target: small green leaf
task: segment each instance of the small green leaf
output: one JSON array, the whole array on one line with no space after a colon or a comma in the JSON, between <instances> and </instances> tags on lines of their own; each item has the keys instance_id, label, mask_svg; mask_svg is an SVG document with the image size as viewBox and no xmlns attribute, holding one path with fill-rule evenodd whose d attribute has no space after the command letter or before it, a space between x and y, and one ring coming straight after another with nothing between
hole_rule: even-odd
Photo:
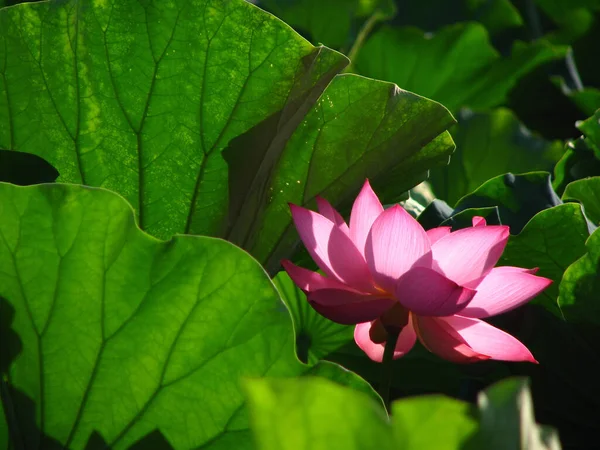
<instances>
[{"instance_id":1,"label":"small green leaf","mask_svg":"<svg viewBox=\"0 0 600 450\"><path fill-rule=\"evenodd\" d=\"M562 197L562 201L578 201L583 205L586 216L596 225L600 225L600 177L593 177L574 181L568 185Z\"/></svg>"},{"instance_id":2,"label":"small green leaf","mask_svg":"<svg viewBox=\"0 0 600 450\"><path fill-rule=\"evenodd\" d=\"M600 175L600 108L589 118L576 124L584 135L575 141L568 142L565 154L557 163L554 170L555 176L553 183L554 189L561 195L569 183L576 180Z\"/></svg>"},{"instance_id":3,"label":"small green leaf","mask_svg":"<svg viewBox=\"0 0 600 450\"><path fill-rule=\"evenodd\" d=\"M592 116L576 124L578 129L586 136L586 139L590 141L592 147L599 151L600 151L600 109L598 109Z\"/></svg>"},{"instance_id":4,"label":"small green leaf","mask_svg":"<svg viewBox=\"0 0 600 450\"><path fill-rule=\"evenodd\" d=\"M247 418L239 382L242 377L295 376L308 372L323 375L372 393L371 389L355 375L336 366L319 368L302 365L294 355L292 327L287 310L262 267L244 251L225 241L209 237L177 236L165 243L145 234L136 226L132 208L119 196L107 190L55 183L22 188L0 182L0 293L15 311L12 328L22 342L21 352L9 365L6 379L10 393L11 414L19 420L15 433L30 443L43 438L57 441L66 448L83 449L94 432L111 448L124 449L157 430L175 449L204 448L250 448Z\"/></svg>"},{"instance_id":5,"label":"small green leaf","mask_svg":"<svg viewBox=\"0 0 600 450\"><path fill-rule=\"evenodd\" d=\"M293 282L285 272L281 272L272 280L289 310L293 320L296 337L296 349L298 356L301 361L313 364L353 339L353 327L338 324L320 315L311 307L304 294Z\"/></svg>"},{"instance_id":6,"label":"small green leaf","mask_svg":"<svg viewBox=\"0 0 600 450\"><path fill-rule=\"evenodd\" d=\"M503 103L507 94L519 78L541 64L564 56L565 49L552 46L543 41L515 46L510 57L502 58L490 43L487 31L482 25L475 23L450 25L432 35L413 28L397 28L383 27L369 38L360 52L354 65L357 72L370 77L394 82L400 87L440 102L454 112L465 105L474 109L483 109L497 106Z\"/></svg>"},{"instance_id":7,"label":"small green leaf","mask_svg":"<svg viewBox=\"0 0 600 450\"><path fill-rule=\"evenodd\" d=\"M517 173L539 170L551 170L563 154L563 144L559 141L547 141L531 133L509 109L499 108L490 112L480 113L473 113L469 111L462 111L458 118L459 123L453 128L452 133L457 149L452 156L448 167L432 169L429 180L437 197L453 204L491 178L508 172Z\"/></svg>"}]
</instances>

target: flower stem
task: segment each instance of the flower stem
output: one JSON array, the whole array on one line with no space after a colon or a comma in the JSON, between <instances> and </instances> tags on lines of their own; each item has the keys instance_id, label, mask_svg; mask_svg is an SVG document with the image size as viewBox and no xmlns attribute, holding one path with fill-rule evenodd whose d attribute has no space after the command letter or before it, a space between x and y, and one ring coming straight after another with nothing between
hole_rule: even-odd
<instances>
[{"instance_id":1,"label":"flower stem","mask_svg":"<svg viewBox=\"0 0 600 450\"><path fill-rule=\"evenodd\" d=\"M359 51L363 47L364 42L371 32L377 23L387 17L377 8L364 24L360 30L354 42L347 55L350 60L350 63L344 71L345 72L351 72L354 61Z\"/></svg>"},{"instance_id":2,"label":"flower stem","mask_svg":"<svg viewBox=\"0 0 600 450\"><path fill-rule=\"evenodd\" d=\"M388 329L388 337L385 346L382 364L382 375L379 387L379 393L384 402L386 409L390 412L389 396L393 371L393 356L399 334L399 331L390 332Z\"/></svg>"}]
</instances>

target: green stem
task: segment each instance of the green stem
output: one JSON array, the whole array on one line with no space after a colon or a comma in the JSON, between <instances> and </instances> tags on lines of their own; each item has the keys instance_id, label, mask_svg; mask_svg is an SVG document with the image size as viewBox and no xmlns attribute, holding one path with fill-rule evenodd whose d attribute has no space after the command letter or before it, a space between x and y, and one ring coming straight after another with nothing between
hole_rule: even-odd
<instances>
[{"instance_id":1,"label":"green stem","mask_svg":"<svg viewBox=\"0 0 600 450\"><path fill-rule=\"evenodd\" d=\"M527 13L529 20L531 33L533 40L537 40L543 36L543 32L540 17L536 6L533 0L527 0ZM565 58L565 64L573 85L576 91L582 91L584 87L575 62L572 47L569 47Z\"/></svg>"},{"instance_id":2,"label":"green stem","mask_svg":"<svg viewBox=\"0 0 600 450\"><path fill-rule=\"evenodd\" d=\"M379 393L384 402L386 409L390 411L389 397L392 377L393 373L393 367L392 365L394 352L398 338L400 332L388 332L388 337L385 346L382 364L382 375L379 387Z\"/></svg>"},{"instance_id":3,"label":"green stem","mask_svg":"<svg viewBox=\"0 0 600 450\"><path fill-rule=\"evenodd\" d=\"M348 65L344 72L350 72L354 63L354 61L359 51L363 47L364 42L371 32L374 27L379 21L384 19L385 15L379 10L375 10L373 13L363 25L360 30L354 42L347 55L350 60L350 64Z\"/></svg>"},{"instance_id":4,"label":"green stem","mask_svg":"<svg viewBox=\"0 0 600 450\"><path fill-rule=\"evenodd\" d=\"M567 69L575 87L576 91L583 91L584 87L575 62L572 47L569 47L566 56L565 60Z\"/></svg>"},{"instance_id":5,"label":"green stem","mask_svg":"<svg viewBox=\"0 0 600 450\"><path fill-rule=\"evenodd\" d=\"M526 11L529 21L530 30L532 35L532 41L542 37L543 33L542 29L541 22L534 0L527 0L526 7Z\"/></svg>"}]
</instances>

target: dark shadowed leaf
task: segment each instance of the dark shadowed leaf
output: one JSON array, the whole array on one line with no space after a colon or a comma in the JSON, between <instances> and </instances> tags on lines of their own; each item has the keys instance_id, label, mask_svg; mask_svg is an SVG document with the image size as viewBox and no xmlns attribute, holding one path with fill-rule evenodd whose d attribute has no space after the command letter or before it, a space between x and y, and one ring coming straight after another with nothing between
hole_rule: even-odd
<instances>
[{"instance_id":1,"label":"dark shadowed leaf","mask_svg":"<svg viewBox=\"0 0 600 450\"><path fill-rule=\"evenodd\" d=\"M452 156L449 166L432 170L430 176L430 181L437 197L453 204L491 178L508 172L519 173L537 170L550 171L563 154L563 143L558 141L547 141L529 131L509 109L500 108L491 112L481 113L473 113L464 109L458 117L459 123L455 126L452 132L457 148Z\"/></svg>"},{"instance_id":2,"label":"dark shadowed leaf","mask_svg":"<svg viewBox=\"0 0 600 450\"><path fill-rule=\"evenodd\" d=\"M300 32L307 34L314 44L321 43L333 48L348 47L352 39L356 34L361 24L371 15L378 14L381 19L390 19L395 13L395 5L393 0L329 0L325 2L318 0L260 0L259 6L264 7Z\"/></svg>"},{"instance_id":3,"label":"dark shadowed leaf","mask_svg":"<svg viewBox=\"0 0 600 450\"><path fill-rule=\"evenodd\" d=\"M370 37L362 49L354 65L357 72L375 78L391 81L403 88L440 102L453 111L465 106L477 109L493 107L503 103L508 92L521 76L543 63L564 56L564 49L552 46L543 41L515 46L510 57L502 58L489 42L487 31L482 25L475 23L451 25L431 35L414 28L397 28L383 27Z\"/></svg>"},{"instance_id":4,"label":"dark shadowed leaf","mask_svg":"<svg viewBox=\"0 0 600 450\"><path fill-rule=\"evenodd\" d=\"M535 421L532 398L528 387L529 383L524 379L508 379L487 389L479 395L478 402L480 413L480 428L477 438L478 443L474 448L484 448L492 450L519 449L542 450L559 450L561 446L556 433L552 430L540 427Z\"/></svg>"},{"instance_id":5,"label":"dark shadowed leaf","mask_svg":"<svg viewBox=\"0 0 600 450\"><path fill-rule=\"evenodd\" d=\"M426 230L437 227L445 220L451 217L454 209L451 207L443 200L435 199L428 205L418 217L418 221Z\"/></svg>"},{"instance_id":6,"label":"dark shadowed leaf","mask_svg":"<svg viewBox=\"0 0 600 450\"><path fill-rule=\"evenodd\" d=\"M473 208L466 209L452 214L451 216L440 223L440 226L451 226L454 231L463 228L472 227L472 219L475 217L481 217L485 218L488 225L498 225L502 224L500 219L498 207L494 206L493 207Z\"/></svg>"},{"instance_id":7,"label":"dark shadowed leaf","mask_svg":"<svg viewBox=\"0 0 600 450\"><path fill-rule=\"evenodd\" d=\"M554 41L559 42L571 42L585 34L590 28L594 22L594 10L600 10L600 2L597 0L535 0L535 4L560 28L550 33L548 37Z\"/></svg>"},{"instance_id":8,"label":"dark shadowed leaf","mask_svg":"<svg viewBox=\"0 0 600 450\"><path fill-rule=\"evenodd\" d=\"M36 155L20 152L0 149L0 182L6 182L22 186L43 183L54 182L59 175L58 171L44 159Z\"/></svg>"},{"instance_id":9,"label":"dark shadowed leaf","mask_svg":"<svg viewBox=\"0 0 600 450\"><path fill-rule=\"evenodd\" d=\"M586 87L580 90L571 88L565 81L563 77L557 76L552 78L552 82L561 89L564 94L571 99L571 100L586 116L593 115L596 110L600 108L600 89Z\"/></svg>"},{"instance_id":10,"label":"dark shadowed leaf","mask_svg":"<svg viewBox=\"0 0 600 450\"><path fill-rule=\"evenodd\" d=\"M552 188L550 174L545 172L533 172L519 175L509 173L491 179L463 198L456 204L454 214L467 209L497 206L502 224L509 225L512 234L517 234L534 215L543 210L563 203Z\"/></svg>"},{"instance_id":11,"label":"dark shadowed leaf","mask_svg":"<svg viewBox=\"0 0 600 450\"><path fill-rule=\"evenodd\" d=\"M434 31L443 26L458 22L473 21L481 22L491 34L505 29L523 26L523 21L518 11L510 0L430 0L426 2L398 2L398 14L394 20L395 25L416 26L427 31Z\"/></svg>"}]
</instances>

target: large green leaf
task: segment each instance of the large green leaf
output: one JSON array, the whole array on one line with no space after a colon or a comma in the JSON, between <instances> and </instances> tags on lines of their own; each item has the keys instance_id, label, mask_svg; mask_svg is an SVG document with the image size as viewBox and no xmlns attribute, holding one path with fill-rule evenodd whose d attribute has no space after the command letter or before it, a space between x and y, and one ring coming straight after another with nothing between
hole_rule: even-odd
<instances>
[{"instance_id":1,"label":"large green leaf","mask_svg":"<svg viewBox=\"0 0 600 450\"><path fill-rule=\"evenodd\" d=\"M123 448L156 430L175 448L249 448L246 413L239 385L240 377L291 376L308 372L327 376L370 392L370 388L354 375L337 367L311 368L300 363L294 355L292 326L286 309L262 267L245 252L224 240L205 237L178 236L164 243L142 232L135 224L132 208L119 196L102 189L59 184L22 187L0 183L0 296L6 298L15 312L12 328L23 345L20 354L11 362L7 372L8 393L3 392L4 407L11 406L10 416L19 418L18 434L28 448L36 448L41 435L72 449L83 448L93 432L114 449ZM4 358L10 345L3 341L1 349Z\"/></svg>"},{"instance_id":2,"label":"large green leaf","mask_svg":"<svg viewBox=\"0 0 600 450\"><path fill-rule=\"evenodd\" d=\"M459 122L452 132L457 148L447 168L439 168L432 171L430 180L437 197L453 205L462 197L474 190L489 179L507 172L519 173L537 170L551 170L563 154L563 144L558 141L549 142L531 133L509 109L499 108L491 112L479 113L464 111L458 117Z\"/></svg>"},{"instance_id":3,"label":"large green leaf","mask_svg":"<svg viewBox=\"0 0 600 450\"><path fill-rule=\"evenodd\" d=\"M180 232L226 237L247 248L273 270L294 239L286 202L308 203L320 192L335 204L355 194L367 176L376 180L388 169L397 165L416 173L404 183L401 178L393 187L397 194L406 190L433 165L446 159L454 147L442 133L454 122L447 110L438 104L403 91L393 85L352 75L339 76L329 85L330 80L349 62L344 56L326 48L312 46L281 21L243 0L192 0L93 2L72 1L27 4L0 10L0 147L33 153L44 158L61 172L59 181L105 187L119 192L135 206L141 228L162 239ZM444 142L433 151L420 151L431 142Z\"/></svg>"},{"instance_id":4,"label":"large green leaf","mask_svg":"<svg viewBox=\"0 0 600 450\"><path fill-rule=\"evenodd\" d=\"M586 243L587 253L574 263L566 270L560 288L559 304L567 321L571 321L580 324L591 324L598 330L600 326L600 305L598 301L598 292L600 292L600 230L596 230L589 238Z\"/></svg>"},{"instance_id":5,"label":"large green leaf","mask_svg":"<svg viewBox=\"0 0 600 450\"><path fill-rule=\"evenodd\" d=\"M521 76L543 63L564 56L564 49L552 46L542 41L526 45L516 45L510 57L502 58L490 43L486 29L476 22L445 27L432 36L414 28L397 28L383 27L369 38L354 64L357 72L375 78L391 81L403 88L440 102L454 111L463 106L468 106L476 109L494 107L504 102L507 93Z\"/></svg>"},{"instance_id":6,"label":"large green leaf","mask_svg":"<svg viewBox=\"0 0 600 450\"><path fill-rule=\"evenodd\" d=\"M297 353L300 360L311 363L315 363L327 355L353 339L353 327L337 324L317 313L308 302L305 295L293 282L285 272L280 272L273 280L283 300L290 311L294 325Z\"/></svg>"},{"instance_id":7,"label":"large green leaf","mask_svg":"<svg viewBox=\"0 0 600 450\"><path fill-rule=\"evenodd\" d=\"M263 6L301 32L306 32L314 43L322 43L330 47L337 48L344 46L348 47L349 41L357 32L358 24L368 16L376 14L382 19L391 18L395 13L395 5L393 0L330 0L326 2L319 0L261 0L258 5Z\"/></svg>"},{"instance_id":8,"label":"large green leaf","mask_svg":"<svg viewBox=\"0 0 600 450\"><path fill-rule=\"evenodd\" d=\"M585 242L589 235L587 223L579 205L571 203L557 206L540 212L533 217L518 235L510 237L506 248L501 258L501 264L527 268L539 268L538 275L552 279L553 283L536 298L533 302L544 305L544 307L558 316L562 317L557 301L559 285L566 269L585 253Z\"/></svg>"},{"instance_id":9,"label":"large green leaf","mask_svg":"<svg viewBox=\"0 0 600 450\"><path fill-rule=\"evenodd\" d=\"M568 185L562 197L563 201L578 201L583 205L586 216L596 225L600 225L600 177L593 177L574 181Z\"/></svg>"},{"instance_id":10,"label":"large green leaf","mask_svg":"<svg viewBox=\"0 0 600 450\"><path fill-rule=\"evenodd\" d=\"M347 449L400 449L409 450L434 449L447 450L487 448L489 442L494 448L509 449L527 448L531 450L556 449L561 448L555 435L545 433L543 443L541 428L534 421L529 392L524 380L510 379L492 387L480 395L480 414L469 404L438 395L396 401L392 405L392 420L387 420L383 409L365 395L320 379L303 378L284 380L266 379L249 381L246 388L250 402L252 426L259 448L264 450L277 449L293 450L342 448Z\"/></svg>"}]
</instances>

